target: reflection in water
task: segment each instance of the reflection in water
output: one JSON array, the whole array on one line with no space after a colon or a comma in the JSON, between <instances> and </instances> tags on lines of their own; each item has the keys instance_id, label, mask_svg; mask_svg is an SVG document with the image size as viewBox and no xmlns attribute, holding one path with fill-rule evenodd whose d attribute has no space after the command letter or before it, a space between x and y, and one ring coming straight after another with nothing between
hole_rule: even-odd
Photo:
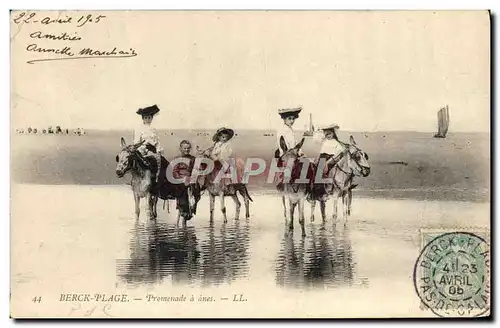
<instances>
[{"instance_id":1,"label":"reflection in water","mask_svg":"<svg viewBox=\"0 0 500 328\"><path fill-rule=\"evenodd\" d=\"M223 225L220 230L220 235L216 235L213 226L208 226L208 238L201 243L202 260L204 264L202 271L202 286L213 285L219 285L225 283L229 283L237 278L247 275L248 269L249 224L246 224L241 229L239 221L235 221L233 226Z\"/></svg>"},{"instance_id":2,"label":"reflection in water","mask_svg":"<svg viewBox=\"0 0 500 328\"><path fill-rule=\"evenodd\" d=\"M190 284L215 285L225 283L230 283L237 278L245 276L248 270L249 224L236 222L215 229L213 225L197 230L193 227L182 227L151 221L143 223L137 223L131 231L130 252L130 259L117 261L117 275L128 284L146 284L161 283L164 278L170 277L173 284Z\"/></svg>"},{"instance_id":3,"label":"reflection in water","mask_svg":"<svg viewBox=\"0 0 500 328\"><path fill-rule=\"evenodd\" d=\"M321 229L321 226L311 226L311 230L308 237L296 240L290 235L283 238L276 265L276 281L279 286L302 288L351 286L354 282L354 267L351 244L348 234L347 228L342 228L339 232L334 228L330 230Z\"/></svg>"},{"instance_id":4,"label":"reflection in water","mask_svg":"<svg viewBox=\"0 0 500 328\"><path fill-rule=\"evenodd\" d=\"M117 267L118 275L128 283L153 283L161 281L164 276L171 275L173 282L184 281L191 284L195 279L198 265L199 253L197 249L197 239L195 229L190 227L178 229L174 226L170 226L166 224L153 221L143 223L139 223L135 225L132 231L132 238L130 244L130 260L119 260Z\"/></svg>"}]
</instances>

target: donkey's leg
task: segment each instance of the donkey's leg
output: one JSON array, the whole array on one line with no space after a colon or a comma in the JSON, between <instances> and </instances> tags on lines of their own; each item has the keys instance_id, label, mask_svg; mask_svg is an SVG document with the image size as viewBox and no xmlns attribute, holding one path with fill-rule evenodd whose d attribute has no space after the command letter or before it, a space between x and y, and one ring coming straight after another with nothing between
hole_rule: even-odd
<instances>
[{"instance_id":1,"label":"donkey's leg","mask_svg":"<svg viewBox=\"0 0 500 328\"><path fill-rule=\"evenodd\" d=\"M326 201L322 200L320 200L320 211L321 211L323 226L326 222Z\"/></svg>"},{"instance_id":2,"label":"donkey's leg","mask_svg":"<svg viewBox=\"0 0 500 328\"><path fill-rule=\"evenodd\" d=\"M215 196L209 192L210 208L210 222L213 222L213 218L215 203Z\"/></svg>"},{"instance_id":3,"label":"donkey's leg","mask_svg":"<svg viewBox=\"0 0 500 328\"><path fill-rule=\"evenodd\" d=\"M287 219L287 210L285 197L286 196L282 195L282 199L284 211L285 223Z\"/></svg>"},{"instance_id":4,"label":"donkey's leg","mask_svg":"<svg viewBox=\"0 0 500 328\"><path fill-rule=\"evenodd\" d=\"M156 218L156 198L151 193L150 196L150 200L151 198L150 207L150 219L152 220Z\"/></svg>"},{"instance_id":5,"label":"donkey's leg","mask_svg":"<svg viewBox=\"0 0 500 328\"><path fill-rule=\"evenodd\" d=\"M246 212L245 214L246 218L248 218L250 217L249 208L249 202L248 191L245 185L242 187L244 188L239 190L239 191L242 196L244 200L245 208Z\"/></svg>"},{"instance_id":6,"label":"donkey's leg","mask_svg":"<svg viewBox=\"0 0 500 328\"><path fill-rule=\"evenodd\" d=\"M305 226L304 203L304 198L300 198L298 202L299 218L299 222L301 226L302 232L302 237L305 237L306 235L305 230Z\"/></svg>"},{"instance_id":7,"label":"donkey's leg","mask_svg":"<svg viewBox=\"0 0 500 328\"><path fill-rule=\"evenodd\" d=\"M148 219L152 219L152 197L150 193L148 191L146 194L146 205L147 203L146 210L146 214Z\"/></svg>"},{"instance_id":8,"label":"donkey's leg","mask_svg":"<svg viewBox=\"0 0 500 328\"><path fill-rule=\"evenodd\" d=\"M332 219L334 224L337 220L338 216L337 210L338 206L338 200L339 196L338 194L334 194L332 198L333 198L333 208Z\"/></svg>"},{"instance_id":9,"label":"donkey's leg","mask_svg":"<svg viewBox=\"0 0 500 328\"><path fill-rule=\"evenodd\" d=\"M347 216L347 205L348 197L347 192L344 192L341 197L342 201L343 218L345 219Z\"/></svg>"},{"instance_id":10,"label":"donkey's leg","mask_svg":"<svg viewBox=\"0 0 500 328\"><path fill-rule=\"evenodd\" d=\"M351 204L352 206L352 190L349 190L347 194L348 195L347 204L347 212L350 217L352 210Z\"/></svg>"},{"instance_id":11,"label":"donkey's leg","mask_svg":"<svg viewBox=\"0 0 500 328\"><path fill-rule=\"evenodd\" d=\"M245 217L248 218L250 217L250 213L249 208L250 204L250 200L247 194L245 193L244 197L245 209Z\"/></svg>"},{"instance_id":12,"label":"donkey's leg","mask_svg":"<svg viewBox=\"0 0 500 328\"><path fill-rule=\"evenodd\" d=\"M293 228L294 220L294 211L297 204L296 202L292 201L291 197L290 199L289 197L289 216L290 214L289 221L289 230L292 231L294 227Z\"/></svg>"},{"instance_id":13,"label":"donkey's leg","mask_svg":"<svg viewBox=\"0 0 500 328\"><path fill-rule=\"evenodd\" d=\"M155 218L156 219L158 215L157 214L157 210L158 196L154 195L156 196L151 197L153 198L152 201L153 214L153 218Z\"/></svg>"},{"instance_id":14,"label":"donkey's leg","mask_svg":"<svg viewBox=\"0 0 500 328\"><path fill-rule=\"evenodd\" d=\"M351 207L352 195L352 191L349 190L346 195L346 212L347 216L351 216Z\"/></svg>"},{"instance_id":15,"label":"donkey's leg","mask_svg":"<svg viewBox=\"0 0 500 328\"><path fill-rule=\"evenodd\" d=\"M236 208L235 220L239 220L240 211L241 205L241 203L238 198L236 194L235 192L235 194L231 196L235 202Z\"/></svg>"},{"instance_id":16,"label":"donkey's leg","mask_svg":"<svg viewBox=\"0 0 500 328\"><path fill-rule=\"evenodd\" d=\"M220 192L219 193L219 198L221 207L221 211L223 215L224 223L228 222L227 221L226 209L225 205L225 201L224 192L222 191Z\"/></svg>"},{"instance_id":17,"label":"donkey's leg","mask_svg":"<svg viewBox=\"0 0 500 328\"><path fill-rule=\"evenodd\" d=\"M350 195L349 196L350 191L349 190L345 192L343 198L344 198L343 205L343 213L344 213L343 217L344 225L348 224L347 223L348 216L350 215L349 205L349 201Z\"/></svg>"},{"instance_id":18,"label":"donkey's leg","mask_svg":"<svg viewBox=\"0 0 500 328\"><path fill-rule=\"evenodd\" d=\"M310 202L311 206L311 214L310 218L311 222L314 222L315 218L314 213L315 215L315 210L316 202L317 201L313 200Z\"/></svg>"},{"instance_id":19,"label":"donkey's leg","mask_svg":"<svg viewBox=\"0 0 500 328\"><path fill-rule=\"evenodd\" d=\"M338 197L340 200L341 205L342 203L342 210L341 212L342 216L340 219L345 223L347 219L347 204L346 206L347 200L347 192L345 191L341 191L343 192L340 192Z\"/></svg>"},{"instance_id":20,"label":"donkey's leg","mask_svg":"<svg viewBox=\"0 0 500 328\"><path fill-rule=\"evenodd\" d=\"M140 196L139 198L138 194L134 193L135 209L135 214L137 222L139 220L140 212Z\"/></svg>"}]
</instances>

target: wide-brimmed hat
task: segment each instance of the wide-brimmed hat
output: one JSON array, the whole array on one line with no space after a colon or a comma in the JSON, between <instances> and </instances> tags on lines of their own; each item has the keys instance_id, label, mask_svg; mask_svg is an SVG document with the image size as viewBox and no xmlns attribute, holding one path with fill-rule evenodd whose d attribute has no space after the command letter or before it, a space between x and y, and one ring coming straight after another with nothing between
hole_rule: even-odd
<instances>
[{"instance_id":1,"label":"wide-brimmed hat","mask_svg":"<svg viewBox=\"0 0 500 328\"><path fill-rule=\"evenodd\" d=\"M319 128L324 131L327 130L333 130L340 127L339 126L339 125L334 123L333 124L327 125L323 127Z\"/></svg>"},{"instance_id":2,"label":"wide-brimmed hat","mask_svg":"<svg viewBox=\"0 0 500 328\"><path fill-rule=\"evenodd\" d=\"M234 135L234 130L233 130L229 128L222 127L217 130L212 139L215 142L219 141L218 140L219 135L223 133L227 134L229 136L228 140L230 140Z\"/></svg>"},{"instance_id":3,"label":"wide-brimmed hat","mask_svg":"<svg viewBox=\"0 0 500 328\"><path fill-rule=\"evenodd\" d=\"M295 108L286 108L278 109L278 114L283 118L289 116L298 116L298 114L302 111L302 107L299 107Z\"/></svg>"},{"instance_id":4,"label":"wide-brimmed hat","mask_svg":"<svg viewBox=\"0 0 500 328\"><path fill-rule=\"evenodd\" d=\"M142 116L147 115L153 115L157 114L160 110L157 105L153 105L148 107L142 108L140 108L136 113Z\"/></svg>"}]
</instances>

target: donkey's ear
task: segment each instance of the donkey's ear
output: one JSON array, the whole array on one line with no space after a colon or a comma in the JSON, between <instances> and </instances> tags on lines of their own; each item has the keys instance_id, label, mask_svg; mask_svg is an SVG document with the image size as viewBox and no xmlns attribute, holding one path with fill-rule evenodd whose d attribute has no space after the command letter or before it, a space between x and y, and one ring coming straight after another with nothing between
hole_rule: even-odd
<instances>
[{"instance_id":1,"label":"donkey's ear","mask_svg":"<svg viewBox=\"0 0 500 328\"><path fill-rule=\"evenodd\" d=\"M127 146L124 138L122 136L121 138L121 145L122 149L126 148L126 146Z\"/></svg>"},{"instance_id":2,"label":"donkey's ear","mask_svg":"<svg viewBox=\"0 0 500 328\"><path fill-rule=\"evenodd\" d=\"M285 140L283 136L280 136L279 142L280 144L280 146L283 151L283 152L287 152L288 151L288 147L287 146Z\"/></svg>"},{"instance_id":3,"label":"donkey's ear","mask_svg":"<svg viewBox=\"0 0 500 328\"><path fill-rule=\"evenodd\" d=\"M357 145L352 135L350 137L350 143L355 146L357 146Z\"/></svg>"},{"instance_id":4,"label":"donkey's ear","mask_svg":"<svg viewBox=\"0 0 500 328\"><path fill-rule=\"evenodd\" d=\"M305 138L301 138L303 139L295 146L295 149L301 149L305 141Z\"/></svg>"}]
</instances>

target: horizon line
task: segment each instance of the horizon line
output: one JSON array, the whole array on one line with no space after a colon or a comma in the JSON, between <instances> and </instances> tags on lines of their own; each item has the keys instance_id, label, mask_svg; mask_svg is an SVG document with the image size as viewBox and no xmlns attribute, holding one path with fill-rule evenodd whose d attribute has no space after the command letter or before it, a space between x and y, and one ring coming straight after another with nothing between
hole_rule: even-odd
<instances>
[{"instance_id":1,"label":"horizon line","mask_svg":"<svg viewBox=\"0 0 500 328\"><path fill-rule=\"evenodd\" d=\"M346 132L363 133L393 133L397 132L404 133L404 132L409 133L437 133L437 131L406 130L353 130L348 129L344 130L339 130L340 133ZM86 131L112 132L115 131L128 131L133 132L134 128L112 128L108 129L100 128L64 127L61 126L61 130L67 130L82 129ZM215 131L218 129L216 128L155 128L159 131L166 130L168 131L173 130L187 131L192 130ZM276 131L276 129L254 128L231 128L236 131L262 131L271 132ZM459 133L486 133L491 134L492 131L476 130L474 131L448 131L448 134ZM304 129L296 129L295 132L299 133L309 131ZM14 133L16 129L22 129L26 130L28 128L13 128ZM41 129L34 127L39 131Z\"/></svg>"}]
</instances>

